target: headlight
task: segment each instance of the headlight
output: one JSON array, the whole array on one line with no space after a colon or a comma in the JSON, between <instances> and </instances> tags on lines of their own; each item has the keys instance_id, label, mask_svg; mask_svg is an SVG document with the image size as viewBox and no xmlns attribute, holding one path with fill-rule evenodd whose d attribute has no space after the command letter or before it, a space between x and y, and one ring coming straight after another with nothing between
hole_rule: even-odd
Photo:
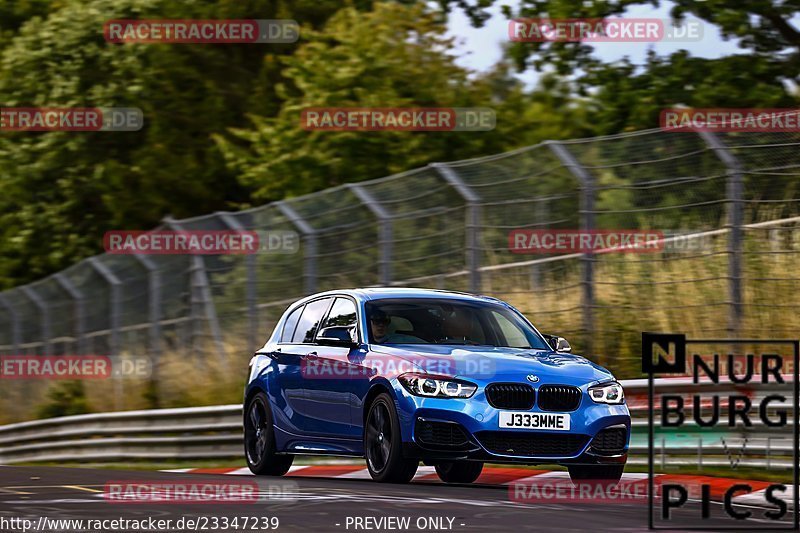
<instances>
[{"instance_id":1,"label":"headlight","mask_svg":"<svg viewBox=\"0 0 800 533\"><path fill-rule=\"evenodd\" d=\"M615 404L621 404L624 399L624 394L622 386L616 382L609 382L589 387L588 392L591 399L596 403Z\"/></svg>"},{"instance_id":2,"label":"headlight","mask_svg":"<svg viewBox=\"0 0 800 533\"><path fill-rule=\"evenodd\" d=\"M406 373L398 377L398 380L408 392L418 396L444 398L470 398L475 392L478 385L464 381L442 376L436 376L424 374Z\"/></svg>"}]
</instances>

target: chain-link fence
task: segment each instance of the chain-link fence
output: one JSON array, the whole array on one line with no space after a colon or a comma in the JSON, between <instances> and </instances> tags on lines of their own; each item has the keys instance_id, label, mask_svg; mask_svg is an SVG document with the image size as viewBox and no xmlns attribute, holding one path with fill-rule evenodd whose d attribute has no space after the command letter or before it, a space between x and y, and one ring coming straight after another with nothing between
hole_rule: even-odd
<instances>
[{"instance_id":1,"label":"chain-link fence","mask_svg":"<svg viewBox=\"0 0 800 533\"><path fill-rule=\"evenodd\" d=\"M235 353L246 359L264 340L286 306L296 298L325 289L381 285L433 287L491 294L513 303L544 331L567 336L578 352L589 354L624 378L637 375L641 330L683 331L694 337L725 334L761 337L797 337L797 304L794 297L800 280L794 261L799 251L800 135L792 133L713 134L654 130L592 139L545 143L490 157L433 165L377 180L347 185L240 212L164 221L165 229L295 231L300 237L299 252L292 254L216 255L101 255L83 261L59 274L0 294L0 354L147 354L156 360L166 352L224 359ZM662 231L670 245L649 253L573 253L522 255L509 250L509 232L521 229L571 229L591 230L642 229Z\"/></svg>"}]
</instances>

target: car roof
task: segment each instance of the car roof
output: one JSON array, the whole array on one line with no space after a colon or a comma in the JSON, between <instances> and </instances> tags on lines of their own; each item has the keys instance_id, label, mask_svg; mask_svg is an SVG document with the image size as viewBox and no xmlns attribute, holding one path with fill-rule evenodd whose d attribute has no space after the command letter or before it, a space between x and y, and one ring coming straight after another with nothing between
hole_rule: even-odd
<instances>
[{"instance_id":1,"label":"car roof","mask_svg":"<svg viewBox=\"0 0 800 533\"><path fill-rule=\"evenodd\" d=\"M327 295L349 295L355 298L363 301L393 298L430 298L447 299L470 300L478 302L502 302L496 298L462 292L441 290L437 289L415 288L383 287L371 287L367 288L356 288L327 291L315 294L304 299L304 300Z\"/></svg>"}]
</instances>

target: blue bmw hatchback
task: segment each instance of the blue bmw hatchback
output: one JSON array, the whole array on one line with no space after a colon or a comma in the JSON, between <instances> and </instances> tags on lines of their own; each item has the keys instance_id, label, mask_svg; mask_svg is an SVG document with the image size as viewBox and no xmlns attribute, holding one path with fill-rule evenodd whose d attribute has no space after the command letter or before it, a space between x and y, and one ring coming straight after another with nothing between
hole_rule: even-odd
<instances>
[{"instance_id":1,"label":"blue bmw hatchback","mask_svg":"<svg viewBox=\"0 0 800 533\"><path fill-rule=\"evenodd\" d=\"M266 344L251 359L244 404L245 454L248 466L257 475L284 475L289 469L295 455L364 456L371 476L377 481L407 482L413 478L420 462L433 466L444 482L469 483L478 478L485 462L566 465L573 480L619 480L626 462L631 420L622 389L609 371L570 351L569 344L562 338L541 334L519 311L495 298L428 289L372 288L324 292L303 299L288 307Z\"/></svg>"}]
</instances>

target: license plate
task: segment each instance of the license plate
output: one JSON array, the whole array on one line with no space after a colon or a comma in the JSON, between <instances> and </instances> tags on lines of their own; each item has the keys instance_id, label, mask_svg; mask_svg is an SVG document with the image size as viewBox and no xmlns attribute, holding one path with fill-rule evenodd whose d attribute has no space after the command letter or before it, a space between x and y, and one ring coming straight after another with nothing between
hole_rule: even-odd
<instances>
[{"instance_id":1,"label":"license plate","mask_svg":"<svg viewBox=\"0 0 800 533\"><path fill-rule=\"evenodd\" d=\"M568 431L570 428L570 414L548 413L525 413L501 411L499 414L499 427L504 428L518 428L563 431Z\"/></svg>"}]
</instances>

